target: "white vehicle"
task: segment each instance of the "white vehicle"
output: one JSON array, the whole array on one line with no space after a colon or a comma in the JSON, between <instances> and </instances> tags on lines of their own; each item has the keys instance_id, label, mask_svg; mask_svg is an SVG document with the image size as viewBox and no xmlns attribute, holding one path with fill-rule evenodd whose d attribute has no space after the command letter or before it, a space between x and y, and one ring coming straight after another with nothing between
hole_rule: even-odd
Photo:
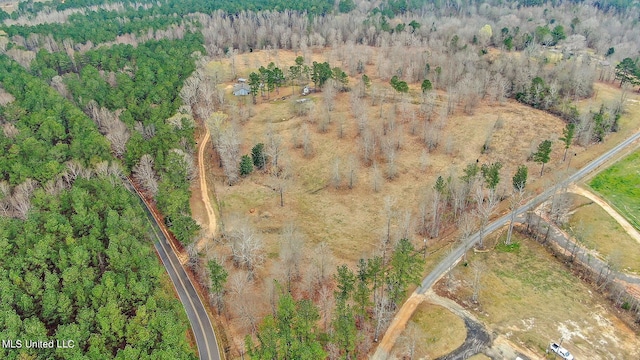
<instances>
[{"instance_id":1,"label":"white vehicle","mask_svg":"<svg viewBox=\"0 0 640 360\"><path fill-rule=\"evenodd\" d=\"M552 351L561 357L562 359L567 360L574 360L574 358L568 350L562 347L556 343L551 343L550 346L551 351Z\"/></svg>"}]
</instances>

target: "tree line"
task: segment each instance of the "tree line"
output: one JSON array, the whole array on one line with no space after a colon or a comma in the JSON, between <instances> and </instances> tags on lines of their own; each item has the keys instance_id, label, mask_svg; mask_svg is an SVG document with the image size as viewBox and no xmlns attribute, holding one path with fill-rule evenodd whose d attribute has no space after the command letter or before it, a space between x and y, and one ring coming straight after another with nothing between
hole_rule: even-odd
<instances>
[{"instance_id":1,"label":"tree line","mask_svg":"<svg viewBox=\"0 0 640 360\"><path fill-rule=\"evenodd\" d=\"M136 10L139 4L143 4L145 8L153 8L153 15L163 14L165 15L174 13L181 16L198 12L203 13L209 13L219 10L232 14L242 11L264 11L271 10L275 11L292 10L318 15L322 15L332 11L335 2L328 0L313 0L302 2L287 0L238 0L234 1L216 0L212 1L196 0L181 1L177 0L164 0L159 3L151 0L132 1L128 0L55 0L45 3L29 0L20 2L14 17L29 14L34 15L44 11L62 11L68 9L83 8L114 3L121 3L132 9Z\"/></svg>"},{"instance_id":2,"label":"tree line","mask_svg":"<svg viewBox=\"0 0 640 360\"><path fill-rule=\"evenodd\" d=\"M50 35L62 45L63 40L68 39L78 43L85 43L90 42L97 44L115 40L117 36L124 34L138 34L153 29L153 30L164 29L184 21L180 16L156 14L146 10L139 11L133 8L123 11L108 11L102 10L70 15L66 23L45 23L32 26L14 25L0 27L10 36L20 36L24 38L33 37L33 34Z\"/></svg>"}]
</instances>

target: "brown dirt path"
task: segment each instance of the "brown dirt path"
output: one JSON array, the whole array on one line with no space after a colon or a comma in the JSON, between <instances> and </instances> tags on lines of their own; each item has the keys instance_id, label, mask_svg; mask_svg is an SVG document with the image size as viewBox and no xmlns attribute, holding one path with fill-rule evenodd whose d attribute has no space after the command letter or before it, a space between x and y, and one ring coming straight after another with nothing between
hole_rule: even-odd
<instances>
[{"instance_id":1,"label":"brown dirt path","mask_svg":"<svg viewBox=\"0 0 640 360\"><path fill-rule=\"evenodd\" d=\"M585 197L597 204L603 209L618 222L623 229L636 241L640 244L640 233L622 216L605 201L595 194L581 187L575 185L571 185L568 189L568 191Z\"/></svg>"},{"instance_id":2,"label":"brown dirt path","mask_svg":"<svg viewBox=\"0 0 640 360\"><path fill-rule=\"evenodd\" d=\"M414 292L405 302L393 319L385 333L373 356L370 358L373 360L383 360L389 358L396 341L405 328L409 320L418 306L425 299L424 295Z\"/></svg>"},{"instance_id":3,"label":"brown dirt path","mask_svg":"<svg viewBox=\"0 0 640 360\"><path fill-rule=\"evenodd\" d=\"M216 232L217 228L216 216L211 203L208 192L208 188L206 178L205 168L204 161L204 155L205 147L208 142L210 138L210 134L209 130L205 127L205 134L199 145L198 152L198 165L199 173L201 198L205 206L206 211L208 220L207 231L209 236L214 236Z\"/></svg>"}]
</instances>

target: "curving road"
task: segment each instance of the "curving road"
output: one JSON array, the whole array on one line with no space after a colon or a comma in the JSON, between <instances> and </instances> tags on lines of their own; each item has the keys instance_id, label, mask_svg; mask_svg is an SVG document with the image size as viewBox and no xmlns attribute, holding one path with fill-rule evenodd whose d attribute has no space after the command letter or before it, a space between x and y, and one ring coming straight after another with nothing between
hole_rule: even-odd
<instances>
[{"instance_id":1,"label":"curving road","mask_svg":"<svg viewBox=\"0 0 640 360\"><path fill-rule=\"evenodd\" d=\"M196 290L177 257L173 249L170 245L164 232L165 230L158 222L150 208L144 199L127 179L125 184L136 193L144 205L144 209L154 234L157 240L154 245L169 275L188 316L195 339L198 350L200 360L220 360L220 353L214 330L212 324L204 306Z\"/></svg>"},{"instance_id":2,"label":"curving road","mask_svg":"<svg viewBox=\"0 0 640 360\"><path fill-rule=\"evenodd\" d=\"M570 176L561 183L549 188L519 208L516 212L516 216L523 214L529 210L534 208L543 202L556 192L561 185L565 186L578 180L596 169L624 149L640 138L640 131L600 156ZM474 246L480 239L480 232L476 232L469 237L466 241L452 251L422 280L421 284L414 292L418 294L423 294L429 290L437 280L441 278L448 271L461 259L465 252ZM372 359L387 359L392 348L411 314L405 314L406 311L413 312L403 305L392 321L380 344L373 355ZM512 214L506 214L487 225L484 230L484 234L489 234L507 224Z\"/></svg>"}]
</instances>

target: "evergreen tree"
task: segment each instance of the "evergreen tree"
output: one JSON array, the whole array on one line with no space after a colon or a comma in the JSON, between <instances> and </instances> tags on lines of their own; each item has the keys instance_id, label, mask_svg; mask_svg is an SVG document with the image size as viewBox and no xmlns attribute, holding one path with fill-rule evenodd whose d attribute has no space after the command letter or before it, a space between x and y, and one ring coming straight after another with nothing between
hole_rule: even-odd
<instances>
[{"instance_id":1,"label":"evergreen tree","mask_svg":"<svg viewBox=\"0 0 640 360\"><path fill-rule=\"evenodd\" d=\"M528 168L524 165L520 165L517 170L512 179L512 183L514 191L518 192L522 192L524 189L526 185L528 174Z\"/></svg>"},{"instance_id":2,"label":"evergreen tree","mask_svg":"<svg viewBox=\"0 0 640 360\"><path fill-rule=\"evenodd\" d=\"M260 75L254 72L253 72L249 75L249 79L248 84L250 88L250 92L252 96L253 102L255 105L256 103L256 99L259 89L260 89L261 81Z\"/></svg>"},{"instance_id":3,"label":"evergreen tree","mask_svg":"<svg viewBox=\"0 0 640 360\"><path fill-rule=\"evenodd\" d=\"M357 331L353 307L343 300L338 300L336 304L333 326L334 333L333 337L333 341L337 344L343 355L341 356L345 359L353 359L357 358L355 352L357 337Z\"/></svg>"},{"instance_id":4,"label":"evergreen tree","mask_svg":"<svg viewBox=\"0 0 640 360\"><path fill-rule=\"evenodd\" d=\"M356 286L353 297L354 301L357 306L356 313L360 318L364 318L367 314L366 309L372 304L370 299L371 295L371 290L369 287L370 276L369 278L368 264L366 260L361 258L358 264L358 269L356 277Z\"/></svg>"},{"instance_id":5,"label":"evergreen tree","mask_svg":"<svg viewBox=\"0 0 640 360\"><path fill-rule=\"evenodd\" d=\"M409 284L419 284L424 266L424 261L422 257L415 249L409 239L404 238L399 240L393 252L387 282L389 297L392 302L397 305L406 294Z\"/></svg>"},{"instance_id":6,"label":"evergreen tree","mask_svg":"<svg viewBox=\"0 0 640 360\"><path fill-rule=\"evenodd\" d=\"M481 167L481 172L487 186L491 191L495 191L496 188L500 180L500 171L503 165L499 162L488 165L484 163Z\"/></svg>"},{"instance_id":7,"label":"evergreen tree","mask_svg":"<svg viewBox=\"0 0 640 360\"><path fill-rule=\"evenodd\" d=\"M268 315L262 321L256 334L259 344L254 344L253 339L249 335L244 339L248 353L251 359L284 359L291 360L302 359L309 360L325 358L327 355L322 348L315 325L319 318L319 314L317 309L310 300L295 301L290 293L284 291L279 297L275 315Z\"/></svg>"},{"instance_id":8,"label":"evergreen tree","mask_svg":"<svg viewBox=\"0 0 640 360\"><path fill-rule=\"evenodd\" d=\"M335 294L336 301L348 301L351 297L354 290L355 289L356 277L352 270L347 267L347 265L343 264L337 268L337 272L334 276L336 283L337 290Z\"/></svg>"},{"instance_id":9,"label":"evergreen tree","mask_svg":"<svg viewBox=\"0 0 640 360\"><path fill-rule=\"evenodd\" d=\"M566 156L569 149L572 143L574 137L575 131L575 124L571 123L568 123L563 130L563 135L564 136L559 139L564 143L565 147L565 151L563 157L563 163L566 159Z\"/></svg>"},{"instance_id":10,"label":"evergreen tree","mask_svg":"<svg viewBox=\"0 0 640 360\"><path fill-rule=\"evenodd\" d=\"M253 162L250 156L248 155L243 155L240 162L240 175L242 176L246 176L252 173L253 171Z\"/></svg>"},{"instance_id":11,"label":"evergreen tree","mask_svg":"<svg viewBox=\"0 0 640 360\"><path fill-rule=\"evenodd\" d=\"M257 143L252 149L251 157L252 157L253 164L257 169L262 170L264 167L266 163L266 156L264 150L264 144L262 143Z\"/></svg>"},{"instance_id":12,"label":"evergreen tree","mask_svg":"<svg viewBox=\"0 0 640 360\"><path fill-rule=\"evenodd\" d=\"M207 264L210 274L210 289L216 298L216 305L218 309L218 313L220 314L222 307L222 296L224 292L224 286L227 280L228 273L224 267L215 260L211 259Z\"/></svg>"},{"instance_id":13,"label":"evergreen tree","mask_svg":"<svg viewBox=\"0 0 640 360\"><path fill-rule=\"evenodd\" d=\"M543 140L539 145L536 152L533 155L533 160L538 163L542 164L540 176L543 176L544 166L550 159L550 155L552 148L552 144L551 140Z\"/></svg>"},{"instance_id":14,"label":"evergreen tree","mask_svg":"<svg viewBox=\"0 0 640 360\"><path fill-rule=\"evenodd\" d=\"M421 86L422 92L425 93L433 89L432 83L427 79L426 79L422 82Z\"/></svg>"}]
</instances>

